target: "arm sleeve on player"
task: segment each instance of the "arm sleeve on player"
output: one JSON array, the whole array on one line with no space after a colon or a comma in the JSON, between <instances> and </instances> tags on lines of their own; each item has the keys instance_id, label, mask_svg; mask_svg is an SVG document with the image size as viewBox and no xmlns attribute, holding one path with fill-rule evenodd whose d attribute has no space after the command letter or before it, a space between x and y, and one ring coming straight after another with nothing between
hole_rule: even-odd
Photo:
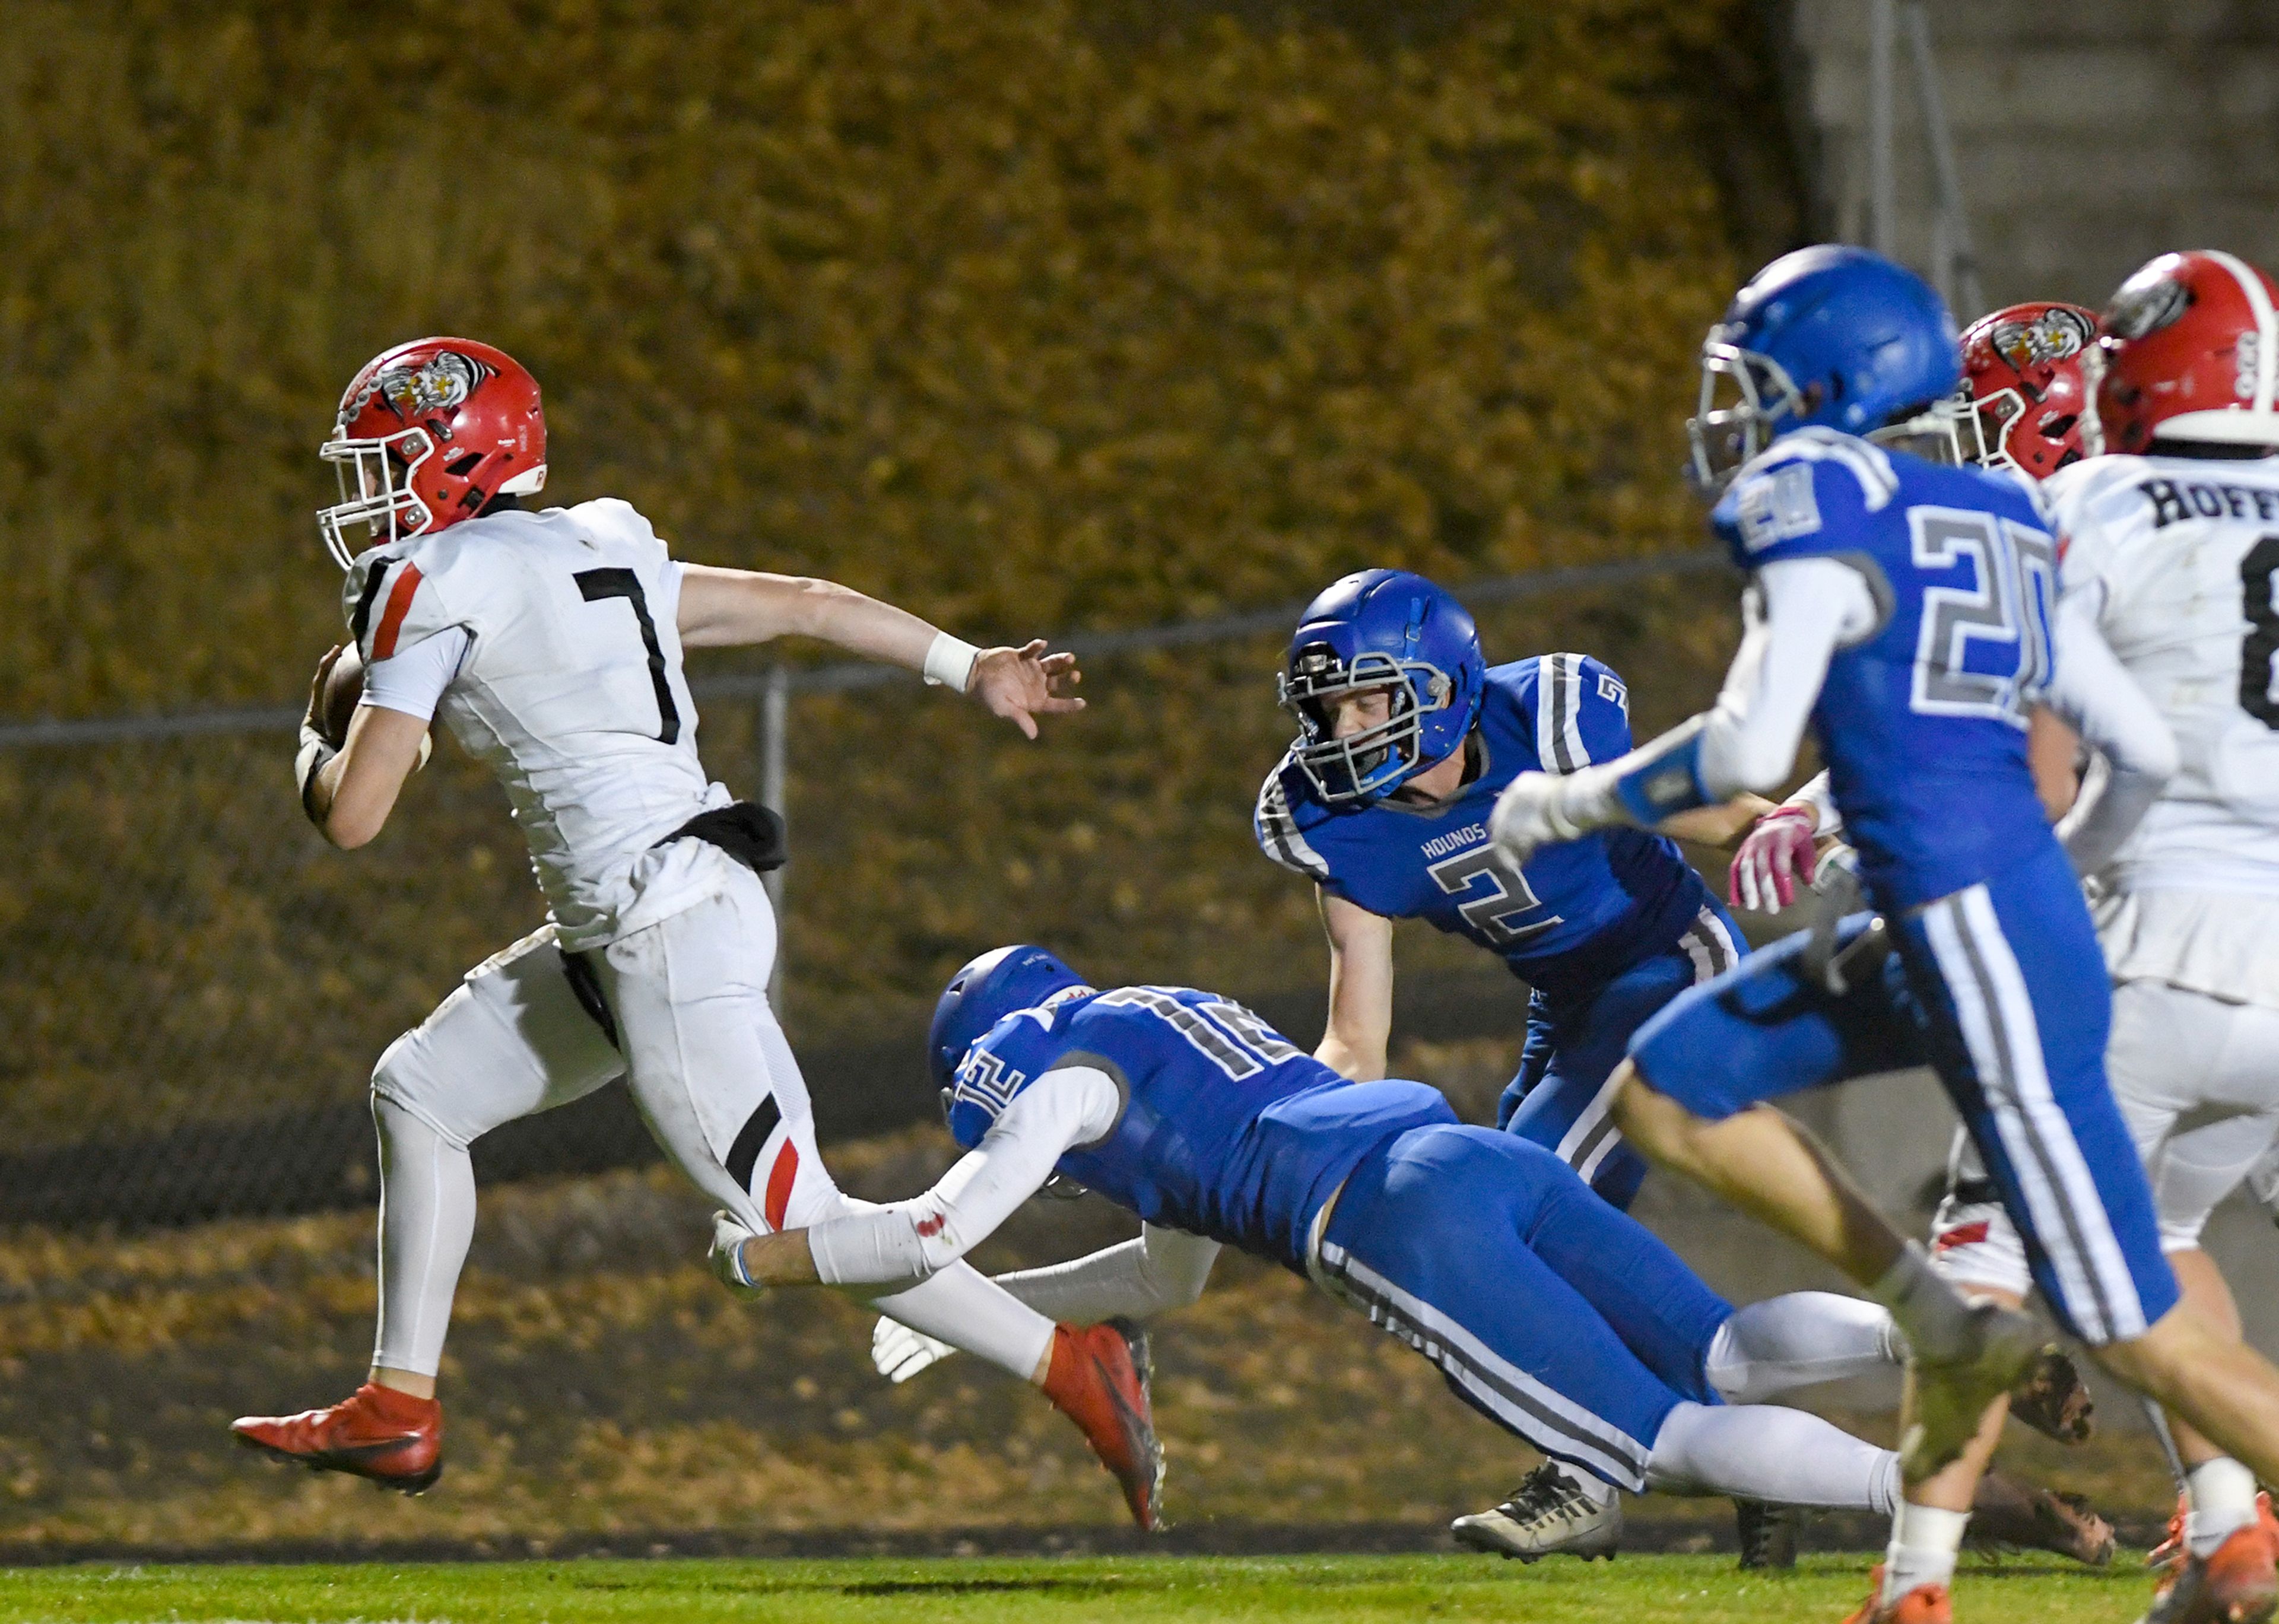
<instances>
[{"instance_id":1,"label":"arm sleeve on player","mask_svg":"<svg viewBox=\"0 0 2279 1624\"><path fill-rule=\"evenodd\" d=\"M997 1283L1024 1305L1053 1320L1085 1325L1119 1316L1142 1320L1190 1305L1201 1295L1221 1246L1216 1242L1180 1230L1145 1225L1140 1237L1070 1262L997 1276Z\"/></svg>"},{"instance_id":2,"label":"arm sleeve on player","mask_svg":"<svg viewBox=\"0 0 2279 1624\"><path fill-rule=\"evenodd\" d=\"M1536 681L1536 751L1544 770L1557 774L1570 773L1592 763L1615 761L1632 748L1625 686L1610 669L1590 656L1569 653L1543 655L1538 664Z\"/></svg>"},{"instance_id":3,"label":"arm sleeve on player","mask_svg":"<svg viewBox=\"0 0 2279 1624\"><path fill-rule=\"evenodd\" d=\"M1834 557L1797 557L1768 563L1758 573L1758 590L1743 643L1702 731L1700 776L1711 798L1723 800L1744 791L1763 793L1776 787L1790 772L1833 654L1841 644L1871 634L1879 618L1872 589L1854 566Z\"/></svg>"},{"instance_id":4,"label":"arm sleeve on player","mask_svg":"<svg viewBox=\"0 0 2279 1624\"><path fill-rule=\"evenodd\" d=\"M1825 769L1787 797L1783 805L1810 808L1817 817L1815 832L1816 836L1833 836L1840 833L1843 824L1841 815L1833 799L1830 773Z\"/></svg>"},{"instance_id":5,"label":"arm sleeve on player","mask_svg":"<svg viewBox=\"0 0 2279 1624\"><path fill-rule=\"evenodd\" d=\"M458 674L473 639L464 626L449 626L367 667L359 704L402 712L423 720L431 720L442 695Z\"/></svg>"},{"instance_id":6,"label":"arm sleeve on player","mask_svg":"<svg viewBox=\"0 0 2279 1624\"><path fill-rule=\"evenodd\" d=\"M2089 775L2075 803L2056 829L2078 873L2088 875L2102 869L2134 829L2180 765L2176 742L2156 707L2127 671L2101 635L2091 594L2070 593L2061 599L2053 627L2057 669L2047 702L2102 756L2108 770Z\"/></svg>"},{"instance_id":7,"label":"arm sleeve on player","mask_svg":"<svg viewBox=\"0 0 2279 1624\"><path fill-rule=\"evenodd\" d=\"M809 1245L820 1279L825 1284L871 1286L913 1283L948 1267L987 1237L1046 1183L1061 1155L1111 1130L1122 1108L1123 1092L1109 1074L1091 1067L1066 1067L1046 1072L1015 1097L978 1144L924 1195L866 1212L827 1220L809 1228Z\"/></svg>"}]
</instances>

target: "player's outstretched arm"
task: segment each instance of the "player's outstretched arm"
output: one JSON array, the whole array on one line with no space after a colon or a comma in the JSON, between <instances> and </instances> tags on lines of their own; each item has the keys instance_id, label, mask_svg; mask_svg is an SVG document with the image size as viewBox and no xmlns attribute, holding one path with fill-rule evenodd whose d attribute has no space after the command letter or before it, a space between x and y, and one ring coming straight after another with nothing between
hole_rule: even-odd
<instances>
[{"instance_id":1,"label":"player's outstretched arm","mask_svg":"<svg viewBox=\"0 0 2279 1624\"><path fill-rule=\"evenodd\" d=\"M688 564L684 567L676 625L685 647L747 646L789 635L810 636L860 655L921 673L930 681L969 695L1034 739L1038 716L1076 712L1085 702L1069 692L1082 679L1073 654L1048 653L1042 639L1017 647L976 648L904 610L828 580Z\"/></svg>"},{"instance_id":2,"label":"player's outstretched arm","mask_svg":"<svg viewBox=\"0 0 2279 1624\"><path fill-rule=\"evenodd\" d=\"M1087 1143L1112 1129L1123 1106L1122 1092L1107 1074L1091 1067L1067 1067L1047 1071L1014 1096L978 1145L926 1192L910 1199L823 1221L810 1227L734 1239L717 1228L712 1259L716 1273L733 1289L819 1284L859 1288L868 1292L916 1284L961 1260L1047 1182L1059 1158L1073 1145Z\"/></svg>"},{"instance_id":3,"label":"player's outstretched arm","mask_svg":"<svg viewBox=\"0 0 2279 1624\"><path fill-rule=\"evenodd\" d=\"M1393 986L1393 921L1317 888L1318 905L1330 949L1329 1004L1325 1031L1315 1058L1352 1081L1375 1081L1386 1076Z\"/></svg>"},{"instance_id":4,"label":"player's outstretched arm","mask_svg":"<svg viewBox=\"0 0 2279 1624\"><path fill-rule=\"evenodd\" d=\"M1754 614L1716 707L1618 759L1562 776L1523 773L1500 795L1490 828L1496 844L1511 860L1523 862L1542 846L1578 839L1598 828L1623 823L1664 830L1672 816L1776 786L1792 770L1807 720L1839 640L1871 632L1879 619L1872 594L1859 572L1835 558L1776 560L1759 571L1761 615Z\"/></svg>"},{"instance_id":5,"label":"player's outstretched arm","mask_svg":"<svg viewBox=\"0 0 2279 1624\"><path fill-rule=\"evenodd\" d=\"M303 743L295 770L305 813L327 840L341 849L353 849L369 843L381 831L408 778L425 760L429 722L400 711L368 705L356 709L342 742L336 749L321 731L326 681L344 650L335 647L320 662L312 682L310 709L303 724Z\"/></svg>"}]
</instances>

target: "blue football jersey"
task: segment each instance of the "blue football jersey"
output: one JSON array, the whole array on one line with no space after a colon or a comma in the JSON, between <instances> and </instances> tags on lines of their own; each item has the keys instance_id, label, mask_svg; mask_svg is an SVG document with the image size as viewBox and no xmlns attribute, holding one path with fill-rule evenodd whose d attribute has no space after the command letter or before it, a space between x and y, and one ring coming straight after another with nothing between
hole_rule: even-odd
<instances>
[{"instance_id":1,"label":"blue football jersey","mask_svg":"<svg viewBox=\"0 0 2279 1624\"><path fill-rule=\"evenodd\" d=\"M1851 564L1867 578L1882 618L1873 633L1836 652L1813 714L1813 726L1830 772L1832 793L1875 896L1887 910L1904 910L1957 892L2039 855L2054 838L2034 787L2026 756L2026 718L2053 672L2051 623L2056 599L2055 547L2030 489L2014 476L1937 463L1816 427L1789 433L1741 471L1713 513L1714 526L1746 571L1785 559L1827 555Z\"/></svg>"},{"instance_id":2,"label":"blue football jersey","mask_svg":"<svg viewBox=\"0 0 2279 1624\"><path fill-rule=\"evenodd\" d=\"M1488 840L1488 821L1500 792L1523 771L1566 772L1623 755L1631 747L1625 686L1610 669L1589 656L1562 652L1524 659L1491 669L1473 740L1477 772L1454 798L1432 810L1389 798L1361 807L1324 805L1288 755L1267 778L1256 806L1254 831L1266 855L1348 901L1387 918L1423 918L1443 931L1464 936L1501 956L1515 974L1554 998L1588 992L1646 958L1669 950L1712 902L1707 891L1670 840L1633 829L1612 829L1541 849L1523 866L1511 863Z\"/></svg>"},{"instance_id":3,"label":"blue football jersey","mask_svg":"<svg viewBox=\"0 0 2279 1624\"><path fill-rule=\"evenodd\" d=\"M1204 1236L1302 1269L1308 1229L1317 1212L1370 1151L1408 1128L1459 1120L1438 1091L1416 1082L1351 1083L1292 1045L1252 1012L1214 993L1177 987L1132 986L1083 995L1008 1016L969 1052L955 1076L948 1119L954 1138L972 1148L1018 1092L1056 1067L1093 1067L1115 1078L1125 1099L1116 1124L1105 1137L1062 1156L1057 1170L1153 1223Z\"/></svg>"}]
</instances>

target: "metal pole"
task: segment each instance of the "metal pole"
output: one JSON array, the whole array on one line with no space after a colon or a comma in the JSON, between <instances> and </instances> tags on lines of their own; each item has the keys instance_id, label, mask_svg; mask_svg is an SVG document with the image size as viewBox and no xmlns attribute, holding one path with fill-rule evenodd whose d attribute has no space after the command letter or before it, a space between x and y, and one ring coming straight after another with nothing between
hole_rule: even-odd
<instances>
[{"instance_id":1,"label":"metal pole","mask_svg":"<svg viewBox=\"0 0 2279 1624\"><path fill-rule=\"evenodd\" d=\"M760 801L788 824L787 753L790 676L787 667L779 663L770 669L762 695L759 732ZM783 1008L785 968L787 939L787 865L772 870L764 879L777 916L778 943L769 983L769 998L780 1019Z\"/></svg>"},{"instance_id":2,"label":"metal pole","mask_svg":"<svg viewBox=\"0 0 2279 1624\"><path fill-rule=\"evenodd\" d=\"M1915 80L1931 155L1943 251L1936 268L1942 292L1959 305L1966 323L1984 310L1985 305L1951 134L1945 116L1929 30L1928 9L1922 0L1908 0L1907 19Z\"/></svg>"},{"instance_id":3,"label":"metal pole","mask_svg":"<svg viewBox=\"0 0 2279 1624\"><path fill-rule=\"evenodd\" d=\"M1894 178L1894 0L1871 0L1868 77L1869 244L1878 254L1895 255L1896 190Z\"/></svg>"}]
</instances>

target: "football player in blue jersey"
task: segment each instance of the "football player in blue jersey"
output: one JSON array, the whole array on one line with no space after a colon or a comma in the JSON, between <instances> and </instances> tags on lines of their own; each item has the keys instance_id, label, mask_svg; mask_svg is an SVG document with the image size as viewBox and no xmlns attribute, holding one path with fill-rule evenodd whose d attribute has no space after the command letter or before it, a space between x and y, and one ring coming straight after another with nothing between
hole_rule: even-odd
<instances>
[{"instance_id":1,"label":"football player in blue jersey","mask_svg":"<svg viewBox=\"0 0 2279 1624\"><path fill-rule=\"evenodd\" d=\"M713 1265L733 1288L920 1280L959 1260L1057 1173L1108 1198L1143 1221L1142 1237L1071 1263L1003 1277L1013 1294L1079 1322L1147 1315L1194 1299L1221 1245L1231 1244L1303 1274L1436 1363L1460 1398L1539 1449L1611 1484L1827 1506L1887 1505L1898 1495L1898 1459L1803 1412L1753 1401L1796 1385L1871 1368L1891 1356L1872 1306L1836 1298L1838 1331L1815 1292L1734 1310L1649 1232L1591 1193L1569 1168L1538 1145L1459 1122L1438 1091L1411 1081L1347 1081L1224 997L1193 989L1145 985L1096 991L1046 949L1023 945L982 954L948 984L928 1038L952 1135L971 1152L926 1193L852 1217L757 1237L722 1217ZM2014 1536L2094 1561L2111 1547L2109 1529L2045 1493L2007 1482L1988 1490ZM1534 1547L1510 1554L1612 1554L1620 1516Z\"/></svg>"},{"instance_id":2,"label":"football player in blue jersey","mask_svg":"<svg viewBox=\"0 0 2279 1624\"><path fill-rule=\"evenodd\" d=\"M1471 617L1450 593L1416 574L1377 568L1343 578L1314 600L1291 639L1278 689L1301 732L1262 787L1254 832L1270 859L1315 882L1331 953L1329 1019L1316 1057L1356 1081L1384 1076L1392 1016L1393 920L1416 917L1492 951L1532 990L1522 1066L1500 1102L1499 1124L1554 1152L1616 1207L1629 1207L1646 1169L1611 1121L1605 1084L1638 1026L1679 992L1731 968L1746 947L1739 931L1666 835L1625 827L1544 851L1521 866L1489 842L1487 821L1499 793L1522 772L1569 773L1631 749L1626 685L1590 655L1561 652L1488 667ZM1752 795L1730 807L1693 810L1669 822L1667 833L1720 844L1742 832L1769 804Z\"/></svg>"},{"instance_id":3,"label":"football player in blue jersey","mask_svg":"<svg viewBox=\"0 0 2279 1624\"><path fill-rule=\"evenodd\" d=\"M2055 547L2030 489L2014 479L1953 464L1961 361L1953 321L1935 292L1903 267L1857 249L1815 247L1777 259L1742 289L1705 345L1701 410L1692 424L1698 473L1722 491L1713 524L1752 578L1746 640L1716 709L1622 758L1564 776L1523 775L1500 799L1492 829L1511 860L1616 825L1654 827L1671 815L1785 780L1807 720L1817 736L1874 908L1781 943L1675 1000L1641 1030L1615 1076L1613 1113L1633 1145L1810 1245L1893 1311L1912 1348L1904 1441L1908 1485L1881 1583L1853 1623L1942 1624L1973 1480L1993 1441L1986 1411L2041 1339L2024 1315L1959 1297L1800 1128L1760 1102L1802 1088L1926 1061L1936 1068L2027 1241L2037 1282L2054 1310L2123 1381L2153 1395L2267 1477L2279 1477L2279 1370L2176 1307L2148 1189L2104 1075L2109 982L2070 862L2045 818L2026 760L2027 712L2045 700L2101 749L2114 774L2072 837L2083 851L2110 850L2175 766L2174 740L2115 663L2053 638Z\"/></svg>"}]
</instances>

